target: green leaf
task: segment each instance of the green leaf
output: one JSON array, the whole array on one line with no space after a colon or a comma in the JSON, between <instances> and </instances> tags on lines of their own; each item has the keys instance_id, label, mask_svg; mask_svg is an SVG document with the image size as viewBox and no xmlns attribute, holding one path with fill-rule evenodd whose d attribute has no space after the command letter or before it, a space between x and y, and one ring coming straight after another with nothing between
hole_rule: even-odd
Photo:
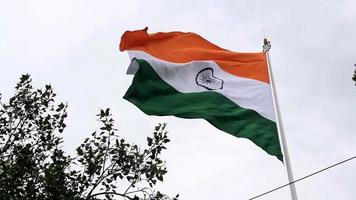
<instances>
[{"instance_id":1,"label":"green leaf","mask_svg":"<svg viewBox=\"0 0 356 200\"><path fill-rule=\"evenodd\" d=\"M148 137L147 138L148 146L152 146L153 140L152 138Z\"/></svg>"},{"instance_id":2,"label":"green leaf","mask_svg":"<svg viewBox=\"0 0 356 200\"><path fill-rule=\"evenodd\" d=\"M155 131L158 131L159 130L161 126L159 125L157 126L155 126Z\"/></svg>"},{"instance_id":3,"label":"green leaf","mask_svg":"<svg viewBox=\"0 0 356 200\"><path fill-rule=\"evenodd\" d=\"M83 154L83 150L80 148L75 149L77 150L77 154L80 156L84 155Z\"/></svg>"},{"instance_id":4,"label":"green leaf","mask_svg":"<svg viewBox=\"0 0 356 200\"><path fill-rule=\"evenodd\" d=\"M45 85L46 90L51 90L51 86L49 85Z\"/></svg>"}]
</instances>

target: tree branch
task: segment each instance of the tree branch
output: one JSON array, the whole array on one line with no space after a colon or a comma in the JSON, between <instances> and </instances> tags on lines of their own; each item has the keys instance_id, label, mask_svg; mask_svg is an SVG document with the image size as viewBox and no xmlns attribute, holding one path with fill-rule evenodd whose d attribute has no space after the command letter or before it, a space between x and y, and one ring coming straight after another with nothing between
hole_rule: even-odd
<instances>
[{"instance_id":1,"label":"tree branch","mask_svg":"<svg viewBox=\"0 0 356 200\"><path fill-rule=\"evenodd\" d=\"M97 180L93 186L93 187L88 194L86 199L88 199L93 195L91 195L92 193L95 189L101 182L103 180L109 176L113 174L107 174L105 177L104 175L106 171L108 171L113 164L113 162L108 168L104 170Z\"/></svg>"},{"instance_id":2,"label":"tree branch","mask_svg":"<svg viewBox=\"0 0 356 200\"><path fill-rule=\"evenodd\" d=\"M135 199L131 197L124 194L119 193L115 192L100 192L102 193L97 193L90 196L88 197L90 198L95 196L104 195L115 195L123 197L131 200Z\"/></svg>"}]
</instances>

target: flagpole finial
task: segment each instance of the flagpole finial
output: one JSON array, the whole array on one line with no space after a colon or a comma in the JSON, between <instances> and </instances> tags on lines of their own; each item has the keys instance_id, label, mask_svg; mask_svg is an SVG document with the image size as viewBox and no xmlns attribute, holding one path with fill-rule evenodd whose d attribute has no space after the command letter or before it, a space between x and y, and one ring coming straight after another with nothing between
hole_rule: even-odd
<instances>
[{"instance_id":1,"label":"flagpole finial","mask_svg":"<svg viewBox=\"0 0 356 200\"><path fill-rule=\"evenodd\" d=\"M270 48L271 50L271 45L270 41L266 38L264 38L263 51L265 52L269 52Z\"/></svg>"}]
</instances>

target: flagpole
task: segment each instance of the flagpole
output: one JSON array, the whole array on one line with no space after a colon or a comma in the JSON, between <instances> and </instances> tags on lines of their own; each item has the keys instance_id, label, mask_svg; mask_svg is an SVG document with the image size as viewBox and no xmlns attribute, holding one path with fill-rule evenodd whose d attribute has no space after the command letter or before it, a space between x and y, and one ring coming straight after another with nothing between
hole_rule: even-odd
<instances>
[{"instance_id":1,"label":"flagpole","mask_svg":"<svg viewBox=\"0 0 356 200\"><path fill-rule=\"evenodd\" d=\"M272 96L273 98L274 106L276 113L276 117L277 127L279 134L282 148L284 156L284 162L286 167L289 183L293 182L294 181L291 165L288 151L286 139L281 117L279 105L277 96L277 92L275 86L271 64L269 53L269 51L271 47L270 41L268 41L265 37L264 41L263 50L266 54L268 68L270 81L271 81ZM290 185L290 189L292 200L298 200L295 186L294 182Z\"/></svg>"}]
</instances>

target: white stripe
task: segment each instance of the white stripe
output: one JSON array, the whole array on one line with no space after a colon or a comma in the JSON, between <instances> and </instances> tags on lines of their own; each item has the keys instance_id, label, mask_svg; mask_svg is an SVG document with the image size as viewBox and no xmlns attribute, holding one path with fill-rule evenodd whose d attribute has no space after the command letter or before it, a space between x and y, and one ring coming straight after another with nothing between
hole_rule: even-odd
<instances>
[{"instance_id":1,"label":"white stripe","mask_svg":"<svg viewBox=\"0 0 356 200\"><path fill-rule=\"evenodd\" d=\"M166 82L180 92L187 93L208 91L207 89L197 84L196 79L197 74L202 70L209 67L213 69L213 75L218 78L224 80L223 89L213 90L223 95L241 107L254 110L262 116L275 122L275 117L270 86L269 84L260 81L236 76L229 73L223 70L213 61L196 61L185 63L176 63L164 61L142 51L134 51L130 50L128 52L131 59L135 58L144 59L151 65L159 76ZM134 74L139 67L136 62L132 62L127 72L129 74Z\"/></svg>"}]
</instances>

